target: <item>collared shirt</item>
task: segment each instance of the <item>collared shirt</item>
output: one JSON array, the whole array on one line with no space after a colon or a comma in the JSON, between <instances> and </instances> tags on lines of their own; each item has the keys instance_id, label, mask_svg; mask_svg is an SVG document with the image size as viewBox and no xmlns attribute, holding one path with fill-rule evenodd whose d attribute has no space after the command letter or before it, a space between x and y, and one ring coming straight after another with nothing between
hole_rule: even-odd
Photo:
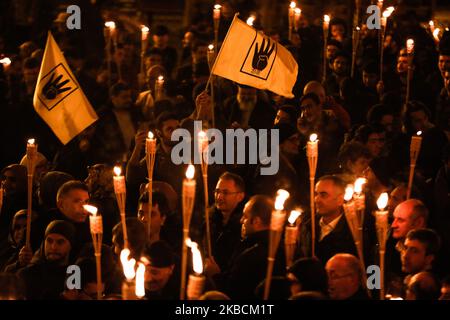
<instances>
[{"instance_id":1,"label":"collared shirt","mask_svg":"<svg viewBox=\"0 0 450 320\"><path fill-rule=\"evenodd\" d=\"M334 230L339 221L342 216L342 214L340 215L329 223L327 225L324 221L323 217L320 219L319 224L321 229L319 242L320 241Z\"/></svg>"}]
</instances>

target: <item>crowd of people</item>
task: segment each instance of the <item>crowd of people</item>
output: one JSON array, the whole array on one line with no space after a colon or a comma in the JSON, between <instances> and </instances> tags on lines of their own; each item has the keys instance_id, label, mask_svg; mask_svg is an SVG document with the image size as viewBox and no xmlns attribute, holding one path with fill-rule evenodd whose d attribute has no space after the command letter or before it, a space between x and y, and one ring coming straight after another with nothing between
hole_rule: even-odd
<instances>
[{"instance_id":1,"label":"crowd of people","mask_svg":"<svg viewBox=\"0 0 450 320\"><path fill-rule=\"evenodd\" d=\"M152 28L145 54L140 57L140 29L131 30L127 22L117 20L117 37L107 56L97 40L91 52L86 46L86 39L65 27L65 15L56 13L52 27L53 35L99 119L66 145L61 144L33 107L33 96L42 60L45 42L30 35L19 47L13 47L1 33L0 50L12 60L10 65L0 65L0 97L1 177L3 192L0 211L0 299L57 299L78 300L97 299L96 263L85 203L96 206L103 219L104 231L101 252L101 272L103 299L122 299L122 284L125 279L120 258L124 246L123 227L113 185L113 166L122 166L126 177L126 225L130 257L145 262L145 297L149 299L176 300L180 295L183 222L181 201L183 181L187 165L173 163L171 153L178 141L171 141L172 133L180 127L194 133L194 120L201 120L204 129L279 129L279 171L274 175L261 175L260 170L265 164L212 164L208 166L208 186L203 184L200 165L196 165L197 192L189 234L202 251L206 281L202 300L221 299L262 299L266 277L270 224L277 189L284 189L291 193L286 205L287 211L298 208L303 212L297 223L298 235L293 263L287 266L283 244L277 250L271 283L270 300L359 300L380 299L380 290L368 288L353 238L343 210L345 189L359 177L366 177L363 250L364 266L379 265L378 244L374 215L377 200L382 193L388 192L389 229L386 250L385 295L412 300L450 299L450 36L447 30L438 41L420 23L414 11L390 17L383 47L384 61L380 67L377 31L362 26L353 76L351 76L352 42L348 22L336 18L331 20L326 50L326 66L322 65L322 27L314 24L310 16L302 14L299 27L287 41L285 29L263 31L287 48L296 59L299 69L292 99L210 75L207 46L215 39L210 14L197 16L180 40L164 24ZM25 245L27 222L27 171L26 140L35 137L38 147L33 186L30 246ZM305 148L312 132L319 136L315 194L315 240L312 234L309 187L309 168ZM149 196L145 144L149 129L158 137L151 201ZM422 144L415 172L411 198L407 196L411 138L422 131ZM220 45L235 13L240 10L230 1L221 1L222 11L219 32ZM67 287L69 265L78 265L81 271L81 288ZM209 204L211 255L207 251L204 187L211 196ZM404 47L408 38L415 40L412 62ZM165 79L161 89L157 81L161 75ZM178 48L168 45L180 41ZM32 30L36 35L47 30Z\"/></svg>"}]
</instances>

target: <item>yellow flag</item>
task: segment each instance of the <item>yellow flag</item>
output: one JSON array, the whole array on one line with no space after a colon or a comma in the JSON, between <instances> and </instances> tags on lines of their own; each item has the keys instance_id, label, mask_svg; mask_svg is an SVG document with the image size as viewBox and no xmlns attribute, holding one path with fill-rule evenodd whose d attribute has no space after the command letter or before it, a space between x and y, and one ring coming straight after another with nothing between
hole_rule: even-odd
<instances>
[{"instance_id":1,"label":"yellow flag","mask_svg":"<svg viewBox=\"0 0 450 320\"><path fill-rule=\"evenodd\" d=\"M229 29L213 67L212 72L214 74L242 84L254 87L260 89L269 90L279 95L291 98L293 98L292 89L297 79L298 66L294 58L287 49L269 37L259 32L239 19L235 16Z\"/></svg>"},{"instance_id":2,"label":"yellow flag","mask_svg":"<svg viewBox=\"0 0 450 320\"><path fill-rule=\"evenodd\" d=\"M49 32L37 83L33 99L33 104L36 111L52 130L62 143L66 144L98 119L97 115L84 94L79 84L70 69L61 51L50 32Z\"/></svg>"}]
</instances>

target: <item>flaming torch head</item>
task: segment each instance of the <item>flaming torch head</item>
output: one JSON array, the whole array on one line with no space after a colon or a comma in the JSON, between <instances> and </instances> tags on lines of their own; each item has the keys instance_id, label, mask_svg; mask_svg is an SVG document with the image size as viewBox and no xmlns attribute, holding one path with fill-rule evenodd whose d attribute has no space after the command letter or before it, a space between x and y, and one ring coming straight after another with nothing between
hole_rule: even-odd
<instances>
[{"instance_id":1,"label":"flaming torch head","mask_svg":"<svg viewBox=\"0 0 450 320\"><path fill-rule=\"evenodd\" d=\"M384 210L386 207L388 203L388 194L385 192L381 194L377 201L377 206L379 210Z\"/></svg>"},{"instance_id":2,"label":"flaming torch head","mask_svg":"<svg viewBox=\"0 0 450 320\"><path fill-rule=\"evenodd\" d=\"M145 266L143 263L139 262L138 265L138 267L136 271L136 278L135 293L138 298L141 298L145 296Z\"/></svg>"},{"instance_id":3,"label":"flaming torch head","mask_svg":"<svg viewBox=\"0 0 450 320\"><path fill-rule=\"evenodd\" d=\"M121 167L117 166L115 166L113 170L115 175L117 176L121 176L122 172L122 171Z\"/></svg>"},{"instance_id":4,"label":"flaming torch head","mask_svg":"<svg viewBox=\"0 0 450 320\"><path fill-rule=\"evenodd\" d=\"M202 274L203 272L203 264L200 251L199 251L197 243L194 242L193 243L189 237L187 240L186 238L186 245L191 249L193 261L193 269L196 274Z\"/></svg>"},{"instance_id":5,"label":"flaming torch head","mask_svg":"<svg viewBox=\"0 0 450 320\"><path fill-rule=\"evenodd\" d=\"M136 263L136 259L131 259L129 260L128 258L130 254L130 250L125 248L121 251L120 258L123 268L125 277L126 277L128 281L131 281L135 276L135 272L134 267Z\"/></svg>"},{"instance_id":6,"label":"flaming torch head","mask_svg":"<svg viewBox=\"0 0 450 320\"><path fill-rule=\"evenodd\" d=\"M255 15L254 17L253 15L249 17L246 21L246 22L249 26L253 26L254 24L255 18L256 20Z\"/></svg>"},{"instance_id":7,"label":"flaming torch head","mask_svg":"<svg viewBox=\"0 0 450 320\"><path fill-rule=\"evenodd\" d=\"M96 216L98 211L98 208L94 206L90 205L86 205L88 204L84 205L83 206L84 210L93 215L94 216Z\"/></svg>"},{"instance_id":8,"label":"flaming torch head","mask_svg":"<svg viewBox=\"0 0 450 320\"><path fill-rule=\"evenodd\" d=\"M296 7L296 3L293 1L290 2L290 7L291 9L295 9Z\"/></svg>"},{"instance_id":9,"label":"flaming torch head","mask_svg":"<svg viewBox=\"0 0 450 320\"><path fill-rule=\"evenodd\" d=\"M355 181L354 188L354 192L358 193L358 194L362 192L362 188L365 183L367 183L367 179L365 178L359 178Z\"/></svg>"},{"instance_id":10,"label":"flaming torch head","mask_svg":"<svg viewBox=\"0 0 450 320\"><path fill-rule=\"evenodd\" d=\"M194 177L195 172L195 168L192 164L190 165L189 165L187 170L186 173L186 178L190 180L192 180Z\"/></svg>"},{"instance_id":11,"label":"flaming torch head","mask_svg":"<svg viewBox=\"0 0 450 320\"><path fill-rule=\"evenodd\" d=\"M298 210L292 210L289 216L288 221L290 225L294 225L297 219L301 216L302 212Z\"/></svg>"},{"instance_id":12,"label":"flaming torch head","mask_svg":"<svg viewBox=\"0 0 450 320\"><path fill-rule=\"evenodd\" d=\"M318 137L318 135L314 133L310 135L310 142L316 142Z\"/></svg>"},{"instance_id":13,"label":"flaming torch head","mask_svg":"<svg viewBox=\"0 0 450 320\"><path fill-rule=\"evenodd\" d=\"M105 21L105 26L110 29L115 29L116 27L115 22L111 21L107 21L106 23Z\"/></svg>"},{"instance_id":14,"label":"flaming torch head","mask_svg":"<svg viewBox=\"0 0 450 320\"><path fill-rule=\"evenodd\" d=\"M148 133L148 139L154 139L154 135L150 130Z\"/></svg>"},{"instance_id":15,"label":"flaming torch head","mask_svg":"<svg viewBox=\"0 0 450 320\"><path fill-rule=\"evenodd\" d=\"M284 205L285 201L289 198L290 195L288 191L281 189L280 188L277 192L277 195L275 203L275 209L279 211L284 210Z\"/></svg>"},{"instance_id":16,"label":"flaming torch head","mask_svg":"<svg viewBox=\"0 0 450 320\"><path fill-rule=\"evenodd\" d=\"M408 54L412 54L414 51L414 40L412 39L408 39L407 42L407 52Z\"/></svg>"},{"instance_id":17,"label":"flaming torch head","mask_svg":"<svg viewBox=\"0 0 450 320\"><path fill-rule=\"evenodd\" d=\"M433 30L433 36L436 41L437 41L441 40L439 38L440 31L440 28L435 28L437 29Z\"/></svg>"},{"instance_id":18,"label":"flaming torch head","mask_svg":"<svg viewBox=\"0 0 450 320\"><path fill-rule=\"evenodd\" d=\"M344 200L348 202L349 201L353 198L354 190L353 185L349 184L349 186L348 184L345 190Z\"/></svg>"}]
</instances>

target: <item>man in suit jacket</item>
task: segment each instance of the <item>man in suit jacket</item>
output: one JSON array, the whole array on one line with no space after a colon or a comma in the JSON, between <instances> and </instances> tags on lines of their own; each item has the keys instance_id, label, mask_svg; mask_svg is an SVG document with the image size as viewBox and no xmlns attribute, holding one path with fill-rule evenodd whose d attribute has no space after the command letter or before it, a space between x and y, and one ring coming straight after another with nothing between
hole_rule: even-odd
<instances>
[{"instance_id":1,"label":"man in suit jacket","mask_svg":"<svg viewBox=\"0 0 450 320\"><path fill-rule=\"evenodd\" d=\"M320 178L316 185L315 205L317 214L315 226L316 230L315 249L315 256L324 264L337 253L348 253L357 256L357 252L354 243L350 229L345 218L343 208L345 188L345 183L340 177L333 175L327 175ZM312 256L311 218L303 224L300 243L302 256Z\"/></svg>"}]
</instances>

